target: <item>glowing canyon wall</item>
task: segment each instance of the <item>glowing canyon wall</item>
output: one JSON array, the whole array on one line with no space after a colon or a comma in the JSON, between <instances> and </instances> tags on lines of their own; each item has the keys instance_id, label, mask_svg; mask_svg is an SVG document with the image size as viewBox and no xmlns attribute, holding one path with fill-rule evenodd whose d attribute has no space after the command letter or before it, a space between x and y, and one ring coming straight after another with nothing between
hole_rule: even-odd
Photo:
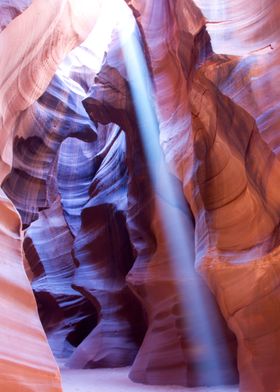
<instances>
[{"instance_id":1,"label":"glowing canyon wall","mask_svg":"<svg viewBox=\"0 0 280 392\"><path fill-rule=\"evenodd\" d=\"M58 367L85 368L131 366L130 377L135 382L192 386L240 383L240 392L280 392L279 362L280 358L279 243L280 178L278 109L280 94L277 82L279 71L278 24L280 9L277 1L170 0L94 1L56 0L42 1L4 0L0 5L0 87L1 142L0 147L1 182L0 219L1 259L0 387L6 391L61 391Z\"/></svg>"}]
</instances>

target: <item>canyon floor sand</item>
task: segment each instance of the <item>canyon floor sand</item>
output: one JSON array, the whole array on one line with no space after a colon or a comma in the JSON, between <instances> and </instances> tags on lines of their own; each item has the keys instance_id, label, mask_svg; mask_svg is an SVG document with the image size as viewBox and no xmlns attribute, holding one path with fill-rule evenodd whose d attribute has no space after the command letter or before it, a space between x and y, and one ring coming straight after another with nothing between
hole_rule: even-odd
<instances>
[{"instance_id":1,"label":"canyon floor sand","mask_svg":"<svg viewBox=\"0 0 280 392\"><path fill-rule=\"evenodd\" d=\"M83 370L63 370L62 372L63 392L140 392L238 392L238 387L236 386L207 387L195 388L188 388L177 386L160 386L137 384L132 382L128 377L129 368L120 368L118 369L105 369Z\"/></svg>"}]
</instances>

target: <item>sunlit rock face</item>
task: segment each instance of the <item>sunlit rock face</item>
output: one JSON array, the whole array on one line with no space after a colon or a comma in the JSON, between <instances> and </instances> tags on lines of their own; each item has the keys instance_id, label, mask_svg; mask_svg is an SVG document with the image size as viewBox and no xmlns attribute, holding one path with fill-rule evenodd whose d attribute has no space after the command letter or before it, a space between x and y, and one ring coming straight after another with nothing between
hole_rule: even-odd
<instances>
[{"instance_id":1,"label":"sunlit rock face","mask_svg":"<svg viewBox=\"0 0 280 392\"><path fill-rule=\"evenodd\" d=\"M1 132L0 155L0 173L1 183L0 210L1 272L0 277L2 290L1 303L1 352L0 389L7 392L22 391L61 391L60 374L39 319L35 300L24 267L22 222L14 205L4 191L3 179L11 169L13 161L13 142L17 142L16 134L22 131L21 125L26 113L32 117L31 106L42 95L53 76L59 64L68 52L84 40L94 25L97 8L93 14L89 9L87 14L80 13L72 1L50 1L47 8L44 0L31 3L27 1L1 1L0 10L1 29L0 40L0 86L0 116ZM38 138L32 132L32 127L25 126L24 130L28 131L34 136L32 149L38 147ZM22 201L33 191L27 191L19 186L23 191L18 199ZM26 169L23 175L29 176ZM24 138L24 134L18 136Z\"/></svg>"},{"instance_id":2,"label":"sunlit rock face","mask_svg":"<svg viewBox=\"0 0 280 392\"><path fill-rule=\"evenodd\" d=\"M31 3L31 0L12 0L14 1L8 0L3 0L0 6L1 12L0 31L4 30L7 25L16 17L20 15Z\"/></svg>"},{"instance_id":3,"label":"sunlit rock face","mask_svg":"<svg viewBox=\"0 0 280 392\"><path fill-rule=\"evenodd\" d=\"M10 41L16 42L28 27L36 12L42 22L16 54L1 56L1 171L1 238L3 257L3 294L10 309L15 312L10 319L5 311L1 312L2 323L14 338L21 329L22 353L26 357L19 359L4 335L0 353L11 358L3 372L3 389L9 391L9 374L13 373L13 385L31 385L30 390L60 390L58 372L38 319L30 286L23 270L23 246L26 271L31 281L41 321L58 365L75 368L116 367L131 365L130 378L137 382L153 384L176 384L190 386L240 383L240 392L274 392L280 390L279 363L280 326L278 262L280 197L279 192L279 90L277 82L279 76L278 23L280 9L276 1L254 1L158 0L104 1L99 15L99 2L87 9L71 1L50 2L48 8L38 0L30 5L25 1L4 2L1 18L0 50L11 50ZM154 124L145 121L146 132L156 128L156 142L162 154L146 146L138 110L145 97L133 95L133 87L139 78L138 71L131 75L128 62L134 63L133 51L127 51L131 31L144 57L151 84L150 105L154 107ZM183 255L170 244L179 231L171 217L175 215L184 228L188 252ZM197 288L204 305L205 313L202 319L196 305ZM167 178L177 196L174 203L170 198L170 190L163 188ZM21 284L26 292L26 311L22 316ZM87 40L65 58L66 54L85 39L97 20L97 24ZM26 379L17 377L20 371L19 363L26 367ZM47 376L53 387L40 386ZM156 181L151 173L151 166L155 167L158 174ZM179 264L174 263L177 252L181 259ZM204 334L209 329L212 341ZM166 224L163 215L171 218Z\"/></svg>"}]
</instances>

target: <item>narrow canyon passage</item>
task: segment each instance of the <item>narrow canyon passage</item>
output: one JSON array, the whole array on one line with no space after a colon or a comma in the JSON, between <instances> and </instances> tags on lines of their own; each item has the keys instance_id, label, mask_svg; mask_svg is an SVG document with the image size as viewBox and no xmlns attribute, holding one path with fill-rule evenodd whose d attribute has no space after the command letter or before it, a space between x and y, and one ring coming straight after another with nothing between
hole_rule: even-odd
<instances>
[{"instance_id":1,"label":"narrow canyon passage","mask_svg":"<svg viewBox=\"0 0 280 392\"><path fill-rule=\"evenodd\" d=\"M0 307L0 391L22 392L151 391L244 392L280 392L280 331L279 262L280 164L279 73L280 53L278 48L280 7L276 0L237 1L169 0L1 0L0 5L0 244L0 285L2 292Z\"/></svg>"}]
</instances>

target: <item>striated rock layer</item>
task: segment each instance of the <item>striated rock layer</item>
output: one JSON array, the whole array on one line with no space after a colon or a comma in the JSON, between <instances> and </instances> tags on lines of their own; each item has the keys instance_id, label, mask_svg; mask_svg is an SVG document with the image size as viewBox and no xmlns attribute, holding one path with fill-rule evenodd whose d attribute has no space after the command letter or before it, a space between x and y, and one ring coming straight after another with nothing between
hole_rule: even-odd
<instances>
[{"instance_id":1,"label":"striated rock layer","mask_svg":"<svg viewBox=\"0 0 280 392\"><path fill-rule=\"evenodd\" d=\"M180 272L182 281L176 283L176 272L174 272L168 246L168 239L162 226L160 209L170 210L171 217L173 207L181 209L180 216L192 230L187 205L178 205L172 207L161 192L152 186L146 157L143 149L140 131L131 99L123 67L122 54L118 47L119 43L116 37L109 49L106 61L96 79L96 83L89 92L89 96L84 102L86 108L92 119L103 123L112 122L118 123L125 130L127 149L128 185L128 195L127 224L130 237L136 253L136 260L127 277L129 285L140 300L147 313L148 321L148 329L141 347L131 369L130 376L135 381L156 384L167 383L197 386L201 383L215 383L212 377L211 355L206 346L203 337L198 333L199 325L190 326L196 318L193 313L191 301L188 301L187 320L188 325L185 326L184 306L180 294L181 286L193 285L192 279L183 268ZM216 349L223 363L222 371L224 382L236 382L236 377L234 370L234 349L228 357L225 353L230 343L234 348L234 340L230 338L230 334L225 338L224 326L211 299L211 295L202 282L198 282L204 298L212 310L211 317L221 328L221 336L215 336ZM192 341L190 334L185 334L188 329L197 329L197 341ZM168 168L158 166L159 173ZM152 164L159 165L157 156ZM205 369L201 375L201 367Z\"/></svg>"},{"instance_id":2,"label":"striated rock layer","mask_svg":"<svg viewBox=\"0 0 280 392\"><path fill-rule=\"evenodd\" d=\"M154 72L158 69L162 76L157 87L159 107L162 111L162 125L163 147L184 187L184 193L189 203L195 219L196 265L215 294L223 314L238 340L238 366L242 391L278 391L280 381L278 373L279 351L276 344L279 324L277 284L272 275L276 277L277 249L279 242L278 228L279 222L279 197L276 190L279 182L277 151L277 122L274 103L279 104L278 92L272 88L264 94L264 86L274 75L277 52L260 52L260 58L254 54L242 58L211 55L210 49L203 52L209 55L204 60L199 56L200 68L190 75L187 85L183 83L186 67L186 58L177 55L177 72L169 84L163 82L164 74L163 70L167 63L166 58L160 63L157 56ZM179 144L184 139L177 134L188 114L188 101L191 123L188 134L189 138L179 149ZM193 8L190 26L194 32L200 16ZM166 118L169 102L177 102L176 112ZM262 65L267 64L268 58L272 61L271 74ZM181 21L178 15L177 34L181 34ZM177 133L171 143L172 126ZM274 12L267 3L270 17ZM156 53L151 42L151 56ZM151 32L149 28L146 35L148 42ZM166 18L171 9L171 5L165 12ZM169 71L176 65L174 60ZM265 97L271 93L271 100ZM175 2L173 8L181 2ZM174 88L177 84L176 97Z\"/></svg>"},{"instance_id":3,"label":"striated rock layer","mask_svg":"<svg viewBox=\"0 0 280 392\"><path fill-rule=\"evenodd\" d=\"M74 1L50 1L47 8L45 2L39 0L28 6L30 2L1 2L0 67L0 122L1 126L0 165L0 175L1 183L11 168L13 157L13 139L17 130L17 120L43 93L62 59L74 47L84 40L94 24L99 5L98 1L94 11L90 8L81 12ZM1 368L0 387L2 391L12 392L16 390L27 391L61 391L59 371L48 344L38 316L36 305L29 281L23 267L23 253L22 249L23 235L19 214L1 187L0 205L1 249L1 286L2 290L1 311L1 350L0 354ZM21 198L28 198L28 194L22 189L25 194Z\"/></svg>"},{"instance_id":4,"label":"striated rock layer","mask_svg":"<svg viewBox=\"0 0 280 392\"><path fill-rule=\"evenodd\" d=\"M3 384L8 391L12 371L14 384L35 390L45 380L59 390L59 376L36 314L34 300L22 266L22 235L19 211L25 230L24 248L26 270L32 282L40 317L55 357L61 366L76 368L112 367L131 365L130 378L137 382L155 384L177 384L189 386L240 383L240 392L274 392L280 390L279 363L279 326L280 320L278 286L279 210L279 91L276 81L279 71L278 28L277 22L280 9L276 1L246 1L139 0L104 2L100 9L98 0L85 9L88 2L50 1L47 7L38 0L12 22L9 21L28 6L28 2L5 2L1 27L9 24L0 34L1 51L10 51L9 42L18 42L36 14L41 22L12 56L1 56L1 182L1 251L4 255L3 280L7 286L7 305L16 313L9 319L6 311L0 313L7 331L26 330L21 340L33 338L31 345L22 350L23 358L17 358L13 350L4 351L8 341L3 333L3 357L9 359L3 373ZM22 317L22 304L11 293L18 293L23 283L27 309ZM99 19L88 39L62 61L67 52L84 40L94 24L99 11ZM139 119L139 112L148 103L152 116ZM31 369L24 380L17 377L22 365ZM140 64L142 55L147 66L140 69L135 62L134 49ZM146 89L141 90L141 78L144 74ZM185 229L183 238L178 223ZM35 375L32 363L39 370ZM181 237L182 245L175 240Z\"/></svg>"}]
</instances>

